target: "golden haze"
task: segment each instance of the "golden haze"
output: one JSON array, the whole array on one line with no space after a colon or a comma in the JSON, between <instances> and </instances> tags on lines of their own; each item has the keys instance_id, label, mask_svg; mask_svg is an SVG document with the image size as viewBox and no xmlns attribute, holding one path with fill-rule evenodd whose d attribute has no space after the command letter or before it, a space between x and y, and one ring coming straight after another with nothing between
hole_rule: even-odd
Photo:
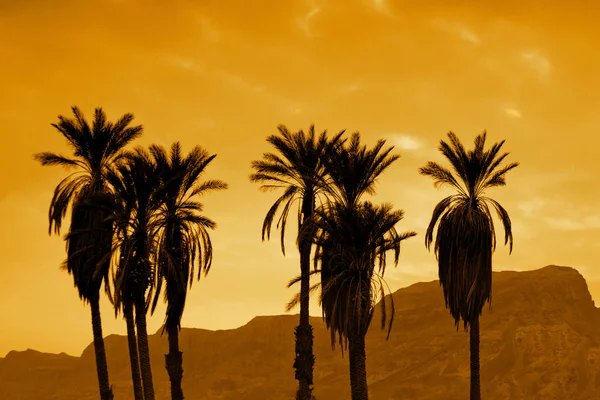
<instances>
[{"instance_id":1,"label":"golden haze","mask_svg":"<svg viewBox=\"0 0 600 400\"><path fill-rule=\"evenodd\" d=\"M264 139L282 122L295 131L315 123L317 129L360 131L369 143L384 137L403 155L379 183L376 201L390 201L407 212L400 230L417 230L420 235L406 242L398 269L388 268L387 278L392 290L438 276L434 256L425 250L423 234L435 203L444 195L416 172L428 159L441 160L435 145L451 129L467 144L485 128L491 141L507 140L508 159L522 164L508 175L508 186L492 193L508 210L514 223L515 247L510 258L506 247L496 249L494 270L529 270L552 264L570 265L584 274L595 300L600 298L600 271L596 268L600 249L600 210L598 206L600 99L600 59L594 37L600 37L596 19L600 12L598 2L582 1L565 4L536 1L483 2L433 1L422 7L407 1L305 0L244 2L240 1L146 1L0 0L0 72L0 121L4 150L0 162L0 266L0 354L27 348L78 355L92 339L88 310L78 299L70 277L58 268L65 255L62 239L47 236L47 210L54 187L66 172L58 168L43 168L32 160L32 153L46 150L68 152L63 139L49 124L76 104L91 118L94 106L103 106L111 120L131 111L146 129L140 144L182 142L185 151L197 143L218 155L205 176L228 181L230 190L205 198L206 213L219 224L212 236L216 251L210 276L193 285L182 325L215 329L237 327L258 314L280 314L294 291L284 286L298 272L298 256L292 252L284 259L277 241L260 243L261 220L277 194L262 194L248 180L250 162L269 149ZM113 319L109 302L102 302L104 334L125 333L125 322ZM148 321L151 333L162 324L163 308ZM321 315L314 301L311 314Z\"/></svg>"}]
</instances>

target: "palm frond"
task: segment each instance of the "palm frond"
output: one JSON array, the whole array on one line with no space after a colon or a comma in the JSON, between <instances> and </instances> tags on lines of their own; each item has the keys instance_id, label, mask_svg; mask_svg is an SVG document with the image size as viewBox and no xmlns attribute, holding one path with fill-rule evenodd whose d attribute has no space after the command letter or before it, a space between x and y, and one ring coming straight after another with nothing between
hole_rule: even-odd
<instances>
[{"instance_id":1,"label":"palm frond","mask_svg":"<svg viewBox=\"0 0 600 400\"><path fill-rule=\"evenodd\" d=\"M190 193L189 192L188 199L197 196L201 196L209 192L219 190L224 190L228 189L228 185L224 181L218 180L207 180L198 185L194 186Z\"/></svg>"},{"instance_id":2,"label":"palm frond","mask_svg":"<svg viewBox=\"0 0 600 400\"><path fill-rule=\"evenodd\" d=\"M429 161L426 166L419 169L419 173L422 175L432 177L434 180L434 186L437 187L446 184L450 185L456 189L460 193L466 194L466 192L459 183L449 170L448 170L437 163Z\"/></svg>"},{"instance_id":3,"label":"palm frond","mask_svg":"<svg viewBox=\"0 0 600 400\"><path fill-rule=\"evenodd\" d=\"M285 308L285 312L289 312L300 304L302 297L302 293L298 291L288 303ZM305 294L307 297L314 292L316 292L320 287L320 282L318 282L310 286L308 293ZM300 280L301 277L297 277L296 279ZM292 285L288 284L288 288Z\"/></svg>"},{"instance_id":4,"label":"palm frond","mask_svg":"<svg viewBox=\"0 0 600 400\"><path fill-rule=\"evenodd\" d=\"M279 209L282 204L284 205L284 211L287 210L289 211L290 203L295 199L298 192L298 187L294 186L289 186L281 197L278 198L268 211L266 215L263 223L262 232L262 239L264 242L265 237L269 240L274 219ZM282 249L283 254L285 255L285 247L283 244ZM283 212L281 215L284 216Z\"/></svg>"},{"instance_id":5,"label":"palm frond","mask_svg":"<svg viewBox=\"0 0 600 400\"><path fill-rule=\"evenodd\" d=\"M70 158L62 156L58 154L50 152L42 152L34 154L34 159L39 162L40 162L42 166L61 166L67 168L74 168L78 167L85 170L89 171L86 165L81 161L77 159Z\"/></svg>"},{"instance_id":6,"label":"palm frond","mask_svg":"<svg viewBox=\"0 0 600 400\"><path fill-rule=\"evenodd\" d=\"M270 233L278 211L277 227L281 233L280 242L283 254L285 254L285 236L286 224L292 205L298 200L298 222L308 218L313 208L321 187L318 183L324 173L324 161L328 147L340 140L341 133L328 140L325 130L316 138L313 124L309 128L307 136L302 130L293 133L289 131L285 125L278 125L278 134L267 137L267 141L278 153L264 153L262 159L251 162L251 166L254 171L250 176L250 182L261 183L260 190L267 191L283 188L284 192L269 209L263 222L262 235L263 240L270 239Z\"/></svg>"},{"instance_id":7,"label":"palm frond","mask_svg":"<svg viewBox=\"0 0 600 400\"><path fill-rule=\"evenodd\" d=\"M482 199L488 202L493 206L497 213L498 217L502 223L504 227L505 233L505 245L509 243L509 254L512 253L513 246L513 242L512 225L510 218L507 212L496 200L486 197Z\"/></svg>"}]
</instances>

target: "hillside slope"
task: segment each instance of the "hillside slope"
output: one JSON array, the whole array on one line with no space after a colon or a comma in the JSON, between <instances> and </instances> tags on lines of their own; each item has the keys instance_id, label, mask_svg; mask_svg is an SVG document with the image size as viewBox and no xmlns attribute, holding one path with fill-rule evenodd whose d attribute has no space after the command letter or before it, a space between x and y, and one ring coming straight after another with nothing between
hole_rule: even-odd
<instances>
[{"instance_id":1,"label":"hillside slope","mask_svg":"<svg viewBox=\"0 0 600 400\"><path fill-rule=\"evenodd\" d=\"M526 399L597 400L600 392L600 311L595 307L583 278L576 270L565 267L549 266L535 271L494 273L493 302L491 310L485 308L481 323L481 369L483 397L487 400ZM367 338L367 365L371 399L376 400L464 400L468 395L469 373L468 335L456 328L444 305L438 281L412 285L393 294L396 306L395 322L390 340L385 342L385 333L379 330L379 314L374 317L372 328ZM292 399L295 387L292 365L294 355L293 330L297 323L297 316L282 315L257 317L238 329L218 331L184 328L179 336L184 358L184 390L187 398L202 400L234 400ZM6 400L85 400L98 398L93 349L90 344L80 357L39 353L35 351L11 352L0 362L0 398ZM312 318L315 335L315 394L319 400L349 399L349 381L347 357L343 359L339 349L331 350L328 333L320 318ZM111 379L117 400L133 398L126 338L112 334L105 339ZM149 337L157 399L169 399L169 382L164 366L164 355L167 351L166 337L156 334Z\"/></svg>"}]
</instances>

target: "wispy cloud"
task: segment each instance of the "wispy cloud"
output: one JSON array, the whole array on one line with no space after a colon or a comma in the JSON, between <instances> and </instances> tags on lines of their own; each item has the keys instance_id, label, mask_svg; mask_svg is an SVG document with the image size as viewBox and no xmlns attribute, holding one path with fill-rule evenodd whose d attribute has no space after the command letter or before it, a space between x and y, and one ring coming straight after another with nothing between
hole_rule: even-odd
<instances>
[{"instance_id":1,"label":"wispy cloud","mask_svg":"<svg viewBox=\"0 0 600 400\"><path fill-rule=\"evenodd\" d=\"M322 12L320 7L314 7L307 13L297 18L296 21L297 26L302 30L307 37L312 37L316 36L312 28L312 23L315 16Z\"/></svg>"},{"instance_id":2,"label":"wispy cloud","mask_svg":"<svg viewBox=\"0 0 600 400\"><path fill-rule=\"evenodd\" d=\"M348 93L353 93L358 91L362 89L362 84L358 83L353 83L343 87L343 92Z\"/></svg>"},{"instance_id":3,"label":"wispy cloud","mask_svg":"<svg viewBox=\"0 0 600 400\"><path fill-rule=\"evenodd\" d=\"M258 93L263 93L267 90L264 86L255 84L250 82L241 76L237 74L228 72L223 70L218 72L218 74L222 81L230 85L239 87Z\"/></svg>"},{"instance_id":4,"label":"wispy cloud","mask_svg":"<svg viewBox=\"0 0 600 400\"><path fill-rule=\"evenodd\" d=\"M198 73L204 72L205 69L201 62L188 57L183 57L179 55L175 54L165 54L164 57L165 62L169 64L178 68L193 72Z\"/></svg>"},{"instance_id":5,"label":"wispy cloud","mask_svg":"<svg viewBox=\"0 0 600 400\"><path fill-rule=\"evenodd\" d=\"M206 17L200 15L195 17L196 23L200 26L203 37L209 41L214 42L218 42L221 38L221 33L214 23Z\"/></svg>"},{"instance_id":6,"label":"wispy cloud","mask_svg":"<svg viewBox=\"0 0 600 400\"><path fill-rule=\"evenodd\" d=\"M412 135L405 133L394 133L388 135L390 143L404 150L411 151L422 149L423 145L422 141Z\"/></svg>"},{"instance_id":7,"label":"wispy cloud","mask_svg":"<svg viewBox=\"0 0 600 400\"><path fill-rule=\"evenodd\" d=\"M303 113L307 105L297 99L288 97L261 84L252 82L239 74L223 70L216 71L217 78L221 80L226 85L238 89L251 92L263 99L272 102L285 113L295 115ZM311 109L314 108L311 104Z\"/></svg>"},{"instance_id":8,"label":"wispy cloud","mask_svg":"<svg viewBox=\"0 0 600 400\"><path fill-rule=\"evenodd\" d=\"M505 110L506 115L512 118L516 118L517 119L522 117L522 115L520 111L515 108L507 107L509 108L505 108L504 112Z\"/></svg>"},{"instance_id":9,"label":"wispy cloud","mask_svg":"<svg viewBox=\"0 0 600 400\"><path fill-rule=\"evenodd\" d=\"M530 239L535 237L537 232L534 228L534 224L525 223L521 218L515 217L511 220L512 224L512 232L521 239ZM497 228L497 233L504 228L499 227L501 228Z\"/></svg>"},{"instance_id":10,"label":"wispy cloud","mask_svg":"<svg viewBox=\"0 0 600 400\"><path fill-rule=\"evenodd\" d=\"M543 199L539 198L535 198L535 199L520 203L516 207L523 212L524 216L529 217L535 216L545 205L547 203Z\"/></svg>"},{"instance_id":11,"label":"wispy cloud","mask_svg":"<svg viewBox=\"0 0 600 400\"><path fill-rule=\"evenodd\" d=\"M584 220L586 224L590 227L595 228L600 228L600 215L593 215L595 216L590 216L585 218Z\"/></svg>"},{"instance_id":12,"label":"wispy cloud","mask_svg":"<svg viewBox=\"0 0 600 400\"><path fill-rule=\"evenodd\" d=\"M521 53L521 58L524 63L537 72L540 78L545 79L549 76L551 68L551 64L547 57L541 54L539 50L535 50L531 51L528 51Z\"/></svg>"},{"instance_id":13,"label":"wispy cloud","mask_svg":"<svg viewBox=\"0 0 600 400\"><path fill-rule=\"evenodd\" d=\"M581 182L588 182L593 176L589 170L581 168L566 168L562 167L551 171L537 171L530 175L530 179L528 183L528 188L536 190L553 188L558 188L563 184L576 181ZM564 204L560 204L559 207L564 206ZM549 202L549 199L544 200Z\"/></svg>"},{"instance_id":14,"label":"wispy cloud","mask_svg":"<svg viewBox=\"0 0 600 400\"><path fill-rule=\"evenodd\" d=\"M437 28L447 32L453 34L463 40L475 44L479 44L481 40L478 34L468 27L458 22L454 21L444 20L440 19L436 19L431 21L432 25Z\"/></svg>"},{"instance_id":15,"label":"wispy cloud","mask_svg":"<svg viewBox=\"0 0 600 400\"><path fill-rule=\"evenodd\" d=\"M600 229L600 216L589 216L581 219L569 218L546 218L545 220L547 224L551 227L555 229L567 231L578 231L590 229Z\"/></svg>"},{"instance_id":16,"label":"wispy cloud","mask_svg":"<svg viewBox=\"0 0 600 400\"><path fill-rule=\"evenodd\" d=\"M569 218L546 218L545 220L547 224L551 227L559 230L572 231L582 230L585 229L585 225L579 221Z\"/></svg>"},{"instance_id":17,"label":"wispy cloud","mask_svg":"<svg viewBox=\"0 0 600 400\"><path fill-rule=\"evenodd\" d=\"M304 110L304 109L301 104L297 103L292 103L289 108L289 111L293 114L301 114Z\"/></svg>"},{"instance_id":18,"label":"wispy cloud","mask_svg":"<svg viewBox=\"0 0 600 400\"><path fill-rule=\"evenodd\" d=\"M367 5L379 13L393 17L393 14L389 6L389 4L388 0L364 0Z\"/></svg>"}]
</instances>

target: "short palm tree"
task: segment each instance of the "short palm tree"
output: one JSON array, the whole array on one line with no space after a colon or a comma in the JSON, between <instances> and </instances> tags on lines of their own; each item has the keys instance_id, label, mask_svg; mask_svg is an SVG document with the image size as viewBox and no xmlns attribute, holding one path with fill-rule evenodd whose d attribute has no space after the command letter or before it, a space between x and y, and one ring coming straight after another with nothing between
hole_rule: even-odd
<instances>
[{"instance_id":1,"label":"short palm tree","mask_svg":"<svg viewBox=\"0 0 600 400\"><path fill-rule=\"evenodd\" d=\"M498 142L485 151L486 131L475 138L473 150L467 151L454 133L448 132L449 143L440 141L439 150L451 164L452 171L434 162L430 162L419 170L421 174L433 178L436 186L449 185L458 192L445 198L435 206L426 234L425 243L428 250L434 241L434 230L437 225L434 249L438 261L440 285L442 286L446 305L455 321L457 328L461 319L465 330L470 330L470 361L471 375L470 400L480 400L479 331L479 317L486 302L491 302L492 280L492 256L496 243L495 231L490 206L494 209L503 224L505 232L505 244L510 243L510 252L512 252L513 240L511 221L507 212L496 200L486 196L486 191L491 188L505 185L505 176L507 172L518 166L517 162L499 167L509 153L499 154L504 141Z\"/></svg>"},{"instance_id":2,"label":"short palm tree","mask_svg":"<svg viewBox=\"0 0 600 400\"><path fill-rule=\"evenodd\" d=\"M277 128L279 134L269 136L267 140L279 154L265 153L261 160L253 161L251 165L255 172L250 177L250 181L262 184L260 189L265 191L283 189L283 193L270 208L264 220L262 230L262 239L270 239L270 232L276 216L279 212L277 227L281 232L281 247L285 256L285 232L287 219L294 203L298 202L298 230L311 215L322 191L319 184L324 174L324 161L326 157L327 148L338 142L343 133L339 133L329 140L326 131L317 136L313 124L306 133L300 131L292 133L283 124ZM298 242L300 257L301 284L299 300L300 306L300 320L295 332L295 376L300 384L296 395L297 400L312 400L314 359L313 350L313 332L309 320L310 257L312 244L309 240Z\"/></svg>"},{"instance_id":3,"label":"short palm tree","mask_svg":"<svg viewBox=\"0 0 600 400\"><path fill-rule=\"evenodd\" d=\"M415 232L398 233L394 227L403 217L403 210L393 210L390 204L376 206L369 202L360 202L351 206L341 203L337 203L317 209L311 221L301 233L313 239L317 249L316 258L320 263L321 287L321 304L325 321L331 335L331 344L335 347L336 337L342 349L348 348L352 400L368 400L366 364L365 339L377 301L381 301L382 318L381 325L385 329L386 319L385 281L382 279L385 271L387 252L392 251L394 255L394 265L398 264L401 242L409 237L416 236ZM392 307L388 331L388 338L392 325L394 309L393 300L390 295Z\"/></svg>"},{"instance_id":4,"label":"short palm tree","mask_svg":"<svg viewBox=\"0 0 600 400\"><path fill-rule=\"evenodd\" d=\"M88 206L86 202L90 197L107 191L106 173L124 147L142 134L143 126L129 126L135 117L131 114L126 114L114 123L108 121L105 112L100 108L95 109L94 119L91 125L86 121L82 112L75 106L71 108L75 118L68 118L60 115L58 123L52 125L66 138L74 157L67 157L51 152L36 153L33 157L43 165L57 165L78 170L74 173L69 175L59 183L54 192L49 211L49 233L60 234L61 226L70 206L72 211L69 232L67 236L67 257L64 267L73 278L80 297L85 303L89 303L91 310L95 355L101 400L108 400L113 398L112 390L110 386L103 337L99 302L102 283L105 282L105 290L110 291L108 283L110 260L104 256L110 252L112 240L112 222L106 220L107 211Z\"/></svg>"},{"instance_id":5,"label":"short palm tree","mask_svg":"<svg viewBox=\"0 0 600 400\"><path fill-rule=\"evenodd\" d=\"M208 274L212 261L212 245L208 230L216 228L216 223L203 215L203 205L194 198L216 190L225 190L228 184L219 180L201 180L207 167L217 155L211 155L199 146L194 147L187 156L182 156L180 143L175 142L168 153L162 146L152 145L150 151L157 166L161 180L161 204L156 217L157 240L156 255L156 288L152 308L152 313L157 304L163 282L165 286L164 297L167 307L163 332L167 330L169 347L165 364L170 379L172 400L183 400L182 379L183 375L182 354L179 348L179 332L188 289L192 284L194 275L195 263L198 262L198 270L197 279L200 279L201 273Z\"/></svg>"},{"instance_id":6,"label":"short palm tree","mask_svg":"<svg viewBox=\"0 0 600 400\"><path fill-rule=\"evenodd\" d=\"M155 237L156 229L156 213L160 205L159 191L161 183L157 167L148 151L138 147L135 151L126 153L114 168L109 171L108 179L114 191L112 207L116 228L116 245L112 251L119 256L112 258L118 260L115 277L114 304L116 309L133 306L135 313L135 324L137 332L137 342L144 400L154 400L154 392L147 331L146 316L154 289L154 256L156 245ZM132 376L136 373L132 356Z\"/></svg>"}]
</instances>

